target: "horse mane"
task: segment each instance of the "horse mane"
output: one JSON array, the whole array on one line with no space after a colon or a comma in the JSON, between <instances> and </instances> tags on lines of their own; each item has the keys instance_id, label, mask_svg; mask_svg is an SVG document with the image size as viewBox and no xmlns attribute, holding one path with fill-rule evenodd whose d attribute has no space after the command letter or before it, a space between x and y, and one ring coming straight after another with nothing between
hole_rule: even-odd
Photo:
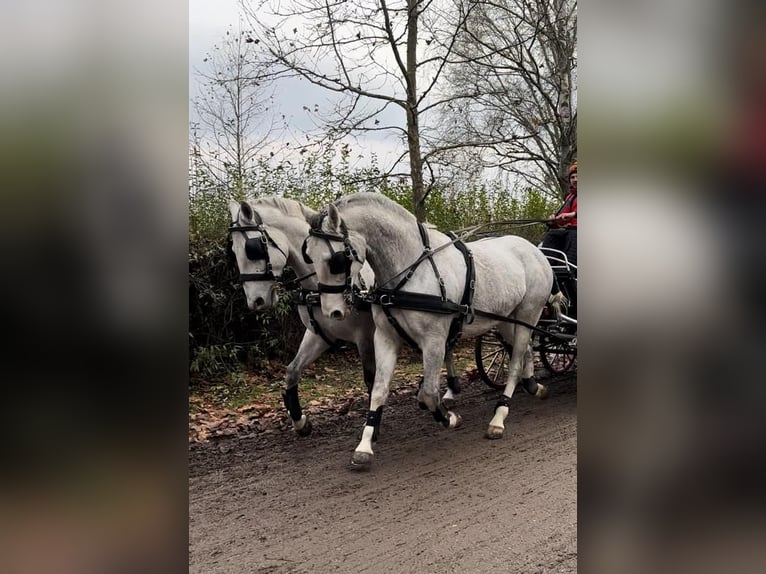
<instances>
[{"instance_id":1,"label":"horse mane","mask_svg":"<svg viewBox=\"0 0 766 574\"><path fill-rule=\"evenodd\" d=\"M268 196L251 201L251 205L255 208L263 206L273 208L289 216L304 218L315 213L314 211L299 202L295 200L276 196Z\"/></svg>"},{"instance_id":2,"label":"horse mane","mask_svg":"<svg viewBox=\"0 0 766 574\"><path fill-rule=\"evenodd\" d=\"M318 212L316 212L305 218L311 229L317 231L321 230L322 222L327 215L326 209L323 209Z\"/></svg>"},{"instance_id":3,"label":"horse mane","mask_svg":"<svg viewBox=\"0 0 766 574\"><path fill-rule=\"evenodd\" d=\"M345 205L351 206L357 204L362 205L375 204L390 211L396 211L399 215L415 219L414 215L404 207L380 193L374 192L358 192L342 197L333 204L337 207L341 207Z\"/></svg>"}]
</instances>

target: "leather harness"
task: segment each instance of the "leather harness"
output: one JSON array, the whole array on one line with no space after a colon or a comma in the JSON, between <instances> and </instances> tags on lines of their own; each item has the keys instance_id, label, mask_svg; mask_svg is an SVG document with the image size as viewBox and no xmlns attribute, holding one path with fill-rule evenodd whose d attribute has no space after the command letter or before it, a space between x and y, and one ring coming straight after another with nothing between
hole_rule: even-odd
<instances>
[{"instance_id":1,"label":"leather harness","mask_svg":"<svg viewBox=\"0 0 766 574\"><path fill-rule=\"evenodd\" d=\"M241 232L245 238L245 253L249 260L264 260L266 269L261 273L239 274L239 279L242 283L252 281L268 281L278 283L287 291L298 291L298 304L306 306L312 330L324 340L329 346L335 346L340 341L331 339L324 333L314 315L314 309L320 306L320 292L327 289L322 289L323 285L319 284L319 289L315 290L303 288L300 282L316 273L312 273L286 282L282 281L282 275L274 275L269 254L269 244L280 251L287 260L287 255L270 236L257 212L253 208L253 217L255 225L240 225L235 221L230 224L229 233ZM363 312L371 312L371 306L369 302L362 300L359 296L354 296L354 308ZM260 233L260 237L249 237L246 231L255 231Z\"/></svg>"},{"instance_id":2,"label":"leather harness","mask_svg":"<svg viewBox=\"0 0 766 574\"><path fill-rule=\"evenodd\" d=\"M475 285L475 270L472 253L458 237L451 233L448 234L452 241L440 247L440 249L452 244L463 254L466 264L466 274L464 290L459 304L448 300L444 283L433 257L435 251L431 248L426 227L418 221L418 226L424 250L418 260L409 267L404 276L394 288L377 288L367 297L371 303L380 305L390 323L401 337L413 348L420 350L417 344L391 313L392 308L420 311L438 314L457 314L452 320L446 343L446 351L451 350L462 336L462 326L464 322L470 324L474 319L473 300ZM419 266L425 260L429 261L439 285L440 295L434 295L401 291Z\"/></svg>"}]
</instances>

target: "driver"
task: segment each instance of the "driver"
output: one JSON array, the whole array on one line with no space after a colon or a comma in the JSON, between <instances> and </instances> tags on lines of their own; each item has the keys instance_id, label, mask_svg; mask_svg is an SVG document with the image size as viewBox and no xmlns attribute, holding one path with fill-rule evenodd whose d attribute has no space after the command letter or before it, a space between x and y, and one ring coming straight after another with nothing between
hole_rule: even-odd
<instances>
[{"instance_id":1,"label":"driver","mask_svg":"<svg viewBox=\"0 0 766 574\"><path fill-rule=\"evenodd\" d=\"M569 190L560 209L548 218L549 225L552 227L543 238L541 247L556 249L565 253L570 263L577 265L577 162L575 161L568 169Z\"/></svg>"},{"instance_id":2,"label":"driver","mask_svg":"<svg viewBox=\"0 0 766 574\"><path fill-rule=\"evenodd\" d=\"M566 254L568 261L577 266L577 163L576 161L567 169L569 188L563 204L559 210L548 218L548 224L551 228L544 236L541 247L559 250ZM570 278L567 285L569 294L572 299L576 299L576 282ZM578 274L575 268L572 272L574 277Z\"/></svg>"}]
</instances>

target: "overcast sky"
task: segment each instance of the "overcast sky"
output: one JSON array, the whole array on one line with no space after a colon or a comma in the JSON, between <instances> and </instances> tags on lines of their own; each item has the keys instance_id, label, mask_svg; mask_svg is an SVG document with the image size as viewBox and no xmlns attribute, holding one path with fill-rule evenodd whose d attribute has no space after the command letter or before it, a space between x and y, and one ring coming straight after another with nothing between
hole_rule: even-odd
<instances>
[{"instance_id":1,"label":"overcast sky","mask_svg":"<svg viewBox=\"0 0 766 574\"><path fill-rule=\"evenodd\" d=\"M206 55L224 36L228 27L237 28L239 21L239 0L189 0L189 95L191 100L199 93L200 85L195 71L204 70L206 65L203 61ZM311 107L316 103L328 110L331 106L330 93L305 82L301 82L299 86L292 80L291 85L283 84L276 87L276 106L287 116L290 129L295 135L309 130L314 126L303 111L303 105ZM401 142L391 138L386 139L384 134L362 137L356 142L352 159L360 154L365 156L365 160L358 160L359 165L365 165L371 152L377 153L381 167L386 169L405 148ZM392 109L391 113L398 119L401 114L401 124L404 124L404 114ZM195 111L190 106L190 120L195 121Z\"/></svg>"},{"instance_id":2,"label":"overcast sky","mask_svg":"<svg viewBox=\"0 0 766 574\"><path fill-rule=\"evenodd\" d=\"M206 54L224 35L228 26L238 24L238 0L189 0L189 94L191 99L197 94L199 85L196 79L195 70L204 67L203 60Z\"/></svg>"}]
</instances>

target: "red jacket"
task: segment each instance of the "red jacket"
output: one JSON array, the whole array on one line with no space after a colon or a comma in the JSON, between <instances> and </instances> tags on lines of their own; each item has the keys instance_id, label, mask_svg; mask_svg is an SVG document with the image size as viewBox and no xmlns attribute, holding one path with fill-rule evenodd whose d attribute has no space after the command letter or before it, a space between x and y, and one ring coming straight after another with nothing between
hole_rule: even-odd
<instances>
[{"instance_id":1,"label":"red jacket","mask_svg":"<svg viewBox=\"0 0 766 574\"><path fill-rule=\"evenodd\" d=\"M577 212L577 191L571 187L565 198L563 206L559 210L556 215L567 213ZM577 219L576 217L564 222L556 223L555 226L561 228L577 228Z\"/></svg>"}]
</instances>

